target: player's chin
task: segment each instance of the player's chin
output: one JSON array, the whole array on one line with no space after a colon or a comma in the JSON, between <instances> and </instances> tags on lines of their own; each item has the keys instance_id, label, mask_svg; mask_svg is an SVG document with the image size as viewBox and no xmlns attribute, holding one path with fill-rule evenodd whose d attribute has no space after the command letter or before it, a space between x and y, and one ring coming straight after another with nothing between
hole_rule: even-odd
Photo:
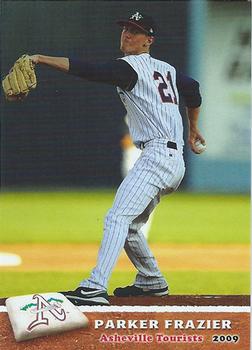
<instances>
[{"instance_id":1,"label":"player's chin","mask_svg":"<svg viewBox=\"0 0 252 350\"><path fill-rule=\"evenodd\" d=\"M126 50L127 48L125 44L121 43L120 48L120 50L124 53L126 53Z\"/></svg>"},{"instance_id":2,"label":"player's chin","mask_svg":"<svg viewBox=\"0 0 252 350\"><path fill-rule=\"evenodd\" d=\"M126 55L130 55L131 54L131 50L129 46L127 44L123 43L122 43L120 47L120 50Z\"/></svg>"}]
</instances>

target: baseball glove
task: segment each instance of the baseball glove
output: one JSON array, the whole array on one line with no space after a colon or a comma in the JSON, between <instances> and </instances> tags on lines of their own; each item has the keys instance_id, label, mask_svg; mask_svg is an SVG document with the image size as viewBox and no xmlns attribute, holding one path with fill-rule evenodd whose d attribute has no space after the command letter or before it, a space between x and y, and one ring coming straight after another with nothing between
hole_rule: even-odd
<instances>
[{"instance_id":1,"label":"baseball glove","mask_svg":"<svg viewBox=\"0 0 252 350\"><path fill-rule=\"evenodd\" d=\"M2 85L6 99L9 101L13 101L22 100L27 96L30 90L36 88L37 82L34 66L36 65L32 61L29 55L25 54L18 59L14 64L10 71L2 81Z\"/></svg>"}]
</instances>

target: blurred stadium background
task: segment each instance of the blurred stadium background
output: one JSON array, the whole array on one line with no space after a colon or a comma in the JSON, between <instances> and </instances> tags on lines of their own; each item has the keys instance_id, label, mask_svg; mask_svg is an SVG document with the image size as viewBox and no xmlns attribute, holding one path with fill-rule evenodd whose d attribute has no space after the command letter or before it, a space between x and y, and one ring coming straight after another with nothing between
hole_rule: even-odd
<instances>
[{"instance_id":1,"label":"blurred stadium background","mask_svg":"<svg viewBox=\"0 0 252 350\"><path fill-rule=\"evenodd\" d=\"M187 164L188 170L184 185L187 190L210 192L248 192L250 187L249 165L250 157L250 130L249 126L250 108L250 4L246 2L185 1L149 2L111 1L1 1L2 14L1 59L2 74L6 73L16 58L26 52L68 56L81 56L92 61L101 61L120 56L119 45L120 30L115 23L117 19L127 16L136 9L140 9L153 15L160 28L160 33L153 48L153 55L160 59L167 60L181 71L193 76L200 81L203 100L201 127L208 144L208 150L204 157L197 157L187 153ZM38 88L21 104L11 104L2 102L1 183L3 189L73 187L114 187L120 182L120 165L121 151L119 146L124 113L124 109L113 87L84 82L80 79L71 77L44 67L38 67ZM18 32L12 28L18 28Z\"/></svg>"},{"instance_id":2,"label":"blurred stadium background","mask_svg":"<svg viewBox=\"0 0 252 350\"><path fill-rule=\"evenodd\" d=\"M226 238L220 239L221 243L249 243L250 140L250 35L251 31L250 12L250 3L246 1L191 1L1 1L1 74L2 78L17 58L24 53L63 56L79 56L92 61L102 61L121 56L119 46L120 28L115 24L116 20L127 16L137 10L149 13L155 18L160 30L152 51L153 56L167 61L186 74L190 75L200 81L203 100L200 127L209 147L204 155L196 156L185 149L187 172L180 190L180 203L192 206L192 216L185 219L192 222L200 219L194 215L206 204L206 217L212 215L212 222L218 223L221 217L227 215L226 221L206 235L199 236L193 241L200 243L218 242L218 237L228 221L233 230L231 238L229 229L223 234ZM38 193L46 192L55 196L55 192L73 192L85 195L87 191L89 204L91 190L101 194L96 205L102 201L104 188L109 194L105 207L112 201L113 194L121 179L121 167L122 151L120 147L125 111L113 87L91 83L41 66L37 68L38 86L23 103L7 103L1 95L1 202L2 210L1 243L43 241L43 234L52 242L54 209L46 226L49 231L34 232L24 225L26 214L22 210L27 202L27 191L37 195L29 197L31 211L29 221L36 221L36 231L41 226L44 206L36 213L35 196L37 201L43 204L43 199L38 199ZM176 242L163 227L164 217L155 219L154 227L158 232L157 241ZM68 203L58 201L54 208L64 206L62 217L68 218L69 228L66 232L71 242L71 223L74 219L68 215L72 203L69 196ZM86 230L80 219L76 241L86 242L81 230ZM103 212L103 208L98 210L94 220L100 220L97 226L100 231ZM217 211L208 211L207 203L221 203ZM186 243L191 232L183 232L177 241ZM92 231L92 237L86 239L97 243L102 235ZM176 229L176 220L169 216L168 222ZM204 232L206 220L198 223ZM185 120L185 109L181 106L182 115ZM2 270L2 276L12 275ZM4 292L13 293L8 287ZM89 211L85 204L82 210ZM155 237L151 235L151 241L155 242ZM183 205L184 213L188 209Z\"/></svg>"}]
</instances>

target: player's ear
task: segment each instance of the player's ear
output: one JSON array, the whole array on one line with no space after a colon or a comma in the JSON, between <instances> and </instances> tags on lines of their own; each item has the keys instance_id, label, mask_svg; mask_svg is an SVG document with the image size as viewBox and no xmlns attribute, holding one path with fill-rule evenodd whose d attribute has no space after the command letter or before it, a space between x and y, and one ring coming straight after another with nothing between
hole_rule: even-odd
<instances>
[{"instance_id":1,"label":"player's ear","mask_svg":"<svg viewBox=\"0 0 252 350\"><path fill-rule=\"evenodd\" d=\"M154 41L154 37L152 36L148 36L146 42L144 46L146 46L150 47Z\"/></svg>"},{"instance_id":2,"label":"player's ear","mask_svg":"<svg viewBox=\"0 0 252 350\"><path fill-rule=\"evenodd\" d=\"M149 36L148 38L148 42L150 45L154 42L155 38L153 36Z\"/></svg>"},{"instance_id":3,"label":"player's ear","mask_svg":"<svg viewBox=\"0 0 252 350\"><path fill-rule=\"evenodd\" d=\"M145 47L149 46L149 48L154 41L154 37L148 36L146 42L142 45Z\"/></svg>"}]
</instances>

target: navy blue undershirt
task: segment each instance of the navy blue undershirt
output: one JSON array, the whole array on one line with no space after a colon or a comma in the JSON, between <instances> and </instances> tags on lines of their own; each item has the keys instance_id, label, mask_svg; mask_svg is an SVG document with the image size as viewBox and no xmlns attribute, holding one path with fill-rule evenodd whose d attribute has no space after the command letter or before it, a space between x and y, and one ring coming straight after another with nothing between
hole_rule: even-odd
<instances>
[{"instance_id":1,"label":"navy blue undershirt","mask_svg":"<svg viewBox=\"0 0 252 350\"><path fill-rule=\"evenodd\" d=\"M69 61L69 74L70 74L92 81L105 83L116 86L128 91L132 90L137 82L138 76L136 72L128 63L123 60L118 59L109 61L105 63L92 63L82 60L70 58ZM199 83L195 80L183 74L177 72L176 77L176 84L180 95L184 98L185 104L188 107L195 108L201 106L201 97L199 89Z\"/></svg>"}]
</instances>

